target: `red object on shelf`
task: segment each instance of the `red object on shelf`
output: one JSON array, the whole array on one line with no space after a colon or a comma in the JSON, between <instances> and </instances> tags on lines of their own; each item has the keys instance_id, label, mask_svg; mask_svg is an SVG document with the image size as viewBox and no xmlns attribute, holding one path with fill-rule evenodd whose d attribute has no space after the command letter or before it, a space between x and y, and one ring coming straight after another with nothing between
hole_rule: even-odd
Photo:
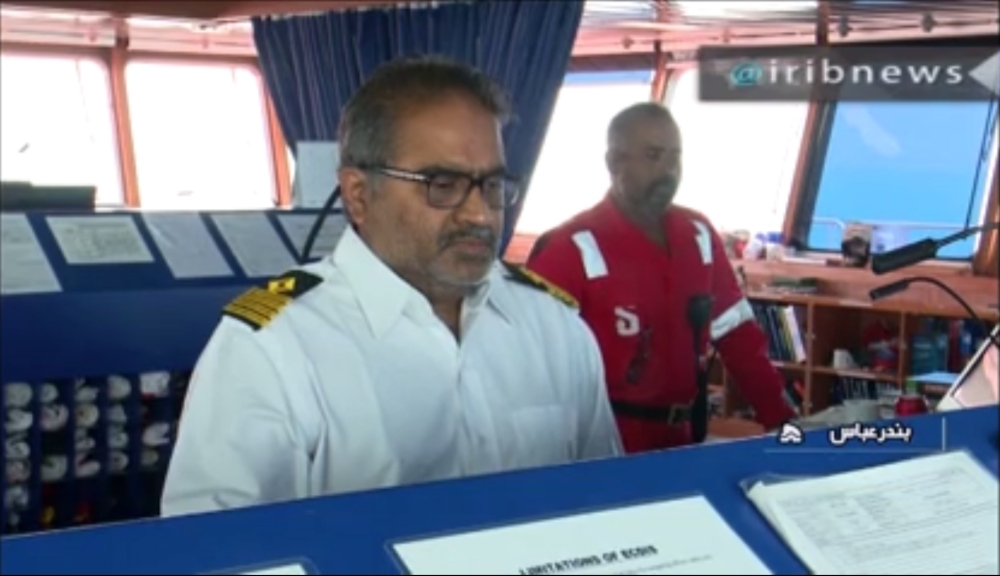
<instances>
[{"instance_id":1,"label":"red object on shelf","mask_svg":"<svg viewBox=\"0 0 1000 576\"><path fill-rule=\"evenodd\" d=\"M743 259L743 254L747 245L747 241L743 239L739 239L734 242L733 246L734 258L739 259Z\"/></svg>"},{"instance_id":2,"label":"red object on shelf","mask_svg":"<svg viewBox=\"0 0 1000 576\"><path fill-rule=\"evenodd\" d=\"M924 397L919 394L903 394L897 400L895 404L895 413L897 417L903 417L924 414L929 411L928 405Z\"/></svg>"}]
</instances>

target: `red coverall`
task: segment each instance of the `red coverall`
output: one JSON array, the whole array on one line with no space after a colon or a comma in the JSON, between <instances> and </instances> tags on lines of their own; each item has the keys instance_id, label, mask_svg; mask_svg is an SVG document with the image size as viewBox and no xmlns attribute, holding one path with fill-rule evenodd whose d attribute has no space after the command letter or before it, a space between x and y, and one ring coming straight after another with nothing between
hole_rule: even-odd
<instances>
[{"instance_id":1,"label":"red coverall","mask_svg":"<svg viewBox=\"0 0 1000 576\"><path fill-rule=\"evenodd\" d=\"M709 294L714 298L710 327L704 330L699 347L703 355L710 340L715 346L725 365L740 386L741 395L753 406L758 421L770 430L795 417L784 397L784 382L767 357L767 338L757 324L752 310L739 286L718 234L704 216L685 208L671 207L663 217L669 250L656 246L607 199L539 238L527 267L578 299L582 318L589 324L602 350L609 392L626 452L640 452L690 444L690 406L697 394L697 376L694 335L687 318L688 301L691 296Z\"/></svg>"}]
</instances>

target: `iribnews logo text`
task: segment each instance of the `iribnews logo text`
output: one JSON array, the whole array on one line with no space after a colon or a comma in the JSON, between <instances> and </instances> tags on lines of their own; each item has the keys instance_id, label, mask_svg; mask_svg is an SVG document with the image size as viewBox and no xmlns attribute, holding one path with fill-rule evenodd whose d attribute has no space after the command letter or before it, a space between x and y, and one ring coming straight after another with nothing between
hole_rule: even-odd
<instances>
[{"instance_id":1,"label":"iribnews logo text","mask_svg":"<svg viewBox=\"0 0 1000 576\"><path fill-rule=\"evenodd\" d=\"M803 61L800 65L774 59L766 63L744 62L733 66L729 72L729 84L733 87L749 87L767 85L784 85L797 86L818 84L836 86L845 84L862 85L931 85L935 84L960 85L966 76L962 65L911 65L883 64L877 65L855 64L841 64L825 59Z\"/></svg>"}]
</instances>

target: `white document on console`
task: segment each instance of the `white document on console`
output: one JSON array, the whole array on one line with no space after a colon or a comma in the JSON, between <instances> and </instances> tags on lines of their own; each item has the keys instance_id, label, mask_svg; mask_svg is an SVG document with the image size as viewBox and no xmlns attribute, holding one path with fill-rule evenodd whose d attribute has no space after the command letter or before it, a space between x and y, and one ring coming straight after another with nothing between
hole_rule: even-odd
<instances>
[{"instance_id":1,"label":"white document on console","mask_svg":"<svg viewBox=\"0 0 1000 576\"><path fill-rule=\"evenodd\" d=\"M897 463L819 478L754 486L747 495L813 574L835 575L842 574L998 574L1000 543L997 479L963 450L915 458Z\"/></svg>"},{"instance_id":2,"label":"white document on console","mask_svg":"<svg viewBox=\"0 0 1000 576\"><path fill-rule=\"evenodd\" d=\"M696 496L500 527L393 544L394 551L410 575L453 574L491 575L620 574L679 575L714 574L765 575L772 573L732 529L704 497Z\"/></svg>"}]
</instances>

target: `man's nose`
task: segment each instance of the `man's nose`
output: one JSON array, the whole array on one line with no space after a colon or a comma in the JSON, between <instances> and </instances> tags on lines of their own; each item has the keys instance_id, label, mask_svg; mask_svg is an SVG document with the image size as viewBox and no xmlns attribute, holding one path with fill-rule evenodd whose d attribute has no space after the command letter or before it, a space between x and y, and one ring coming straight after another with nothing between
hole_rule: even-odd
<instances>
[{"instance_id":1,"label":"man's nose","mask_svg":"<svg viewBox=\"0 0 1000 576\"><path fill-rule=\"evenodd\" d=\"M463 203L456 208L456 216L460 221L469 223L482 225L489 223L495 212L487 203L479 186L474 186L467 195Z\"/></svg>"}]
</instances>

